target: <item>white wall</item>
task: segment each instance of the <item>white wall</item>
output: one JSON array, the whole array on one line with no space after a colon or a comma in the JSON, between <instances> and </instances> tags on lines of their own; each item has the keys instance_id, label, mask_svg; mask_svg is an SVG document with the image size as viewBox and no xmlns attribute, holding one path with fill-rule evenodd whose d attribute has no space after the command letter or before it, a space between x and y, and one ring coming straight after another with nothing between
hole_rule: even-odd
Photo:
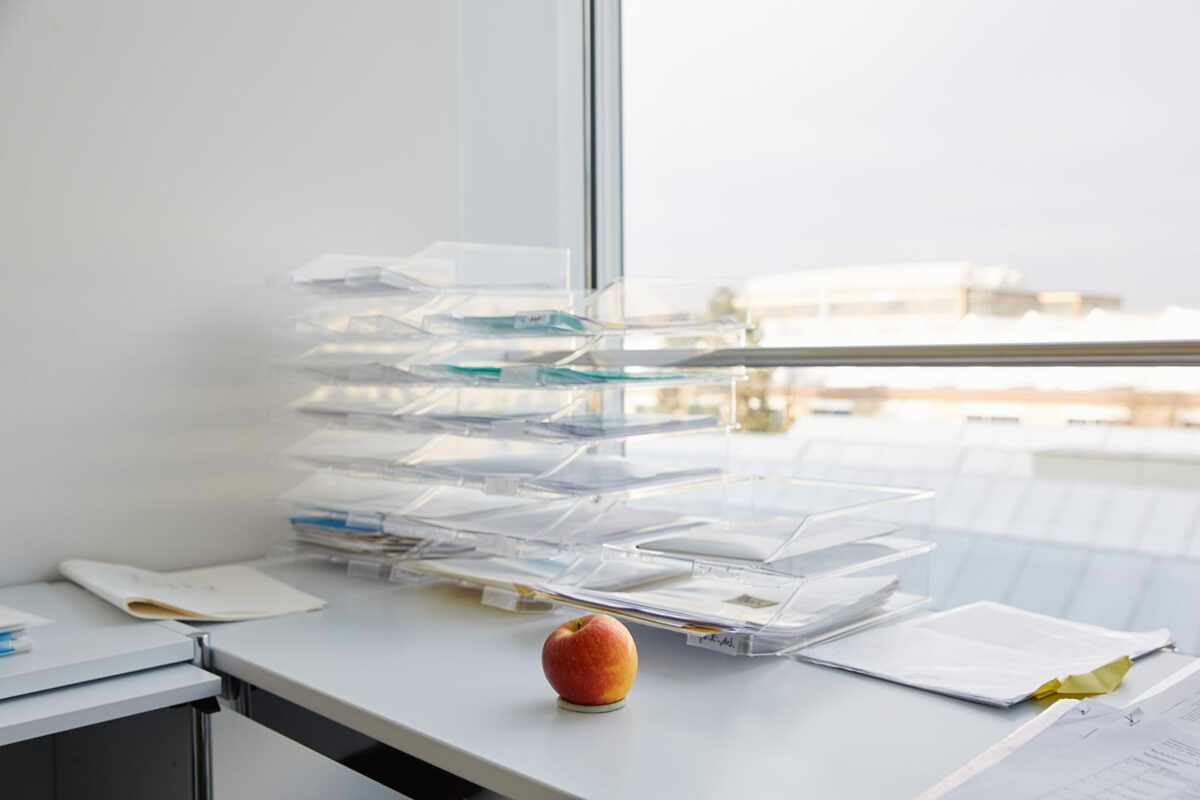
<instances>
[{"instance_id":1,"label":"white wall","mask_svg":"<svg viewBox=\"0 0 1200 800\"><path fill-rule=\"evenodd\" d=\"M460 185L462 238L466 240L569 248L581 287L584 226L584 168L582 4L565 0L460 0Z\"/></svg>"},{"instance_id":2,"label":"white wall","mask_svg":"<svg viewBox=\"0 0 1200 800\"><path fill-rule=\"evenodd\" d=\"M266 288L266 281L320 252L408 253L438 238L580 247L582 237L579 4L545 0L348 0L254 0L170 4L156 0L0 0L0 453L0 502L0 585L51 578L58 560L76 555L169 569L258 557L286 526L265 511L264 502L297 478L265 467L267 457L300 433L266 423L267 413L301 391L265 379L269 358L296 349L269 336L270 322L303 302ZM214 719L217 798L398 796L226 710Z\"/></svg>"},{"instance_id":3,"label":"white wall","mask_svg":"<svg viewBox=\"0 0 1200 800\"><path fill-rule=\"evenodd\" d=\"M293 302L264 288L267 280L321 251L406 252L458 234L458 8L454 2L386 0L165 3L158 0L0 0L0 374L4 390L0 405L0 500L0 585L50 578L59 559L76 556L133 562L152 568L178 568L259 556L284 526L264 511L264 501L296 478L264 467L267 456L298 433L264 424L268 410L298 393L297 387L272 385L263 375L272 352L287 352L290 345L272 341L268 325Z\"/></svg>"}]
</instances>

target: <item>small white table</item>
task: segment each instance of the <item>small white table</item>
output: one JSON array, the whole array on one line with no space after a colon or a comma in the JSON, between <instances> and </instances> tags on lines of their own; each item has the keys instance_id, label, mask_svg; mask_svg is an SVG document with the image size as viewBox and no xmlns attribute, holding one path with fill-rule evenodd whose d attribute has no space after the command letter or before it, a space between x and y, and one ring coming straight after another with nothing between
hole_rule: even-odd
<instances>
[{"instance_id":1,"label":"small white table","mask_svg":"<svg viewBox=\"0 0 1200 800\"><path fill-rule=\"evenodd\" d=\"M737 658L686 646L681 635L631 625L641 657L638 677L625 710L589 716L558 709L540 668L541 642L566 617L509 613L480 605L478 591L449 585L405 586L348 577L343 569L315 558L256 562L253 566L330 602L323 611L298 616L209 626L213 668L233 679L242 711L320 750L322 724L366 738L400 759L399 751L494 792L521 798L741 797L912 798L1038 713L1046 703L1028 702L1004 711L856 675L779 658ZM1126 702L1192 660L1165 651L1139 660L1112 700Z\"/></svg>"},{"instance_id":2,"label":"small white table","mask_svg":"<svg viewBox=\"0 0 1200 800\"><path fill-rule=\"evenodd\" d=\"M0 603L52 619L51 624L33 628L34 650L0 658L0 747L179 705L213 699L221 692L221 678L197 666L201 651L194 631L176 623L162 623L135 619L68 582L0 588ZM191 720L192 796L205 799L211 795L210 752L207 714L193 706Z\"/></svg>"},{"instance_id":3,"label":"small white table","mask_svg":"<svg viewBox=\"0 0 1200 800\"><path fill-rule=\"evenodd\" d=\"M33 628L34 650L0 659L0 700L146 669L193 660L196 646L178 627L137 619L102 601L76 585L64 581L0 588L0 603L49 618L52 624Z\"/></svg>"}]
</instances>

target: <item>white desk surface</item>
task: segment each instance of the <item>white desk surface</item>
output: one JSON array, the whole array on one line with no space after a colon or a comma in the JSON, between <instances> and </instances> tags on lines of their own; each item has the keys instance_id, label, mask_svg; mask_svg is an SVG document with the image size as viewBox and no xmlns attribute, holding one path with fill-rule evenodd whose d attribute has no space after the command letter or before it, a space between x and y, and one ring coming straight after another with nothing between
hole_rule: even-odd
<instances>
[{"instance_id":1,"label":"white desk surface","mask_svg":"<svg viewBox=\"0 0 1200 800\"><path fill-rule=\"evenodd\" d=\"M30 629L34 647L31 651L0 658L0 700L174 663L191 661L195 646L190 638L159 623L137 619L99 599L74 584L61 582L32 584L0 588L0 603L49 618L52 623Z\"/></svg>"},{"instance_id":2,"label":"white desk surface","mask_svg":"<svg viewBox=\"0 0 1200 800\"><path fill-rule=\"evenodd\" d=\"M609 714L587 715L560 710L539 666L542 641L567 615L517 615L481 605L478 591L445 585L408 587L346 576L344 569L314 559L256 562L266 573L330 601L324 610L294 617L208 625L216 668L485 787L519 798L578 796L591 798L690 797L912 798L1035 715L1046 703L1025 703L1008 711L956 700L849 673L777 658L737 658L686 646L682 635L631 625L639 650L640 670L626 708ZM1161 652L1137 662L1113 700L1124 703L1192 660Z\"/></svg>"},{"instance_id":3,"label":"white desk surface","mask_svg":"<svg viewBox=\"0 0 1200 800\"><path fill-rule=\"evenodd\" d=\"M190 664L174 664L156 668L22 696L0 701L0 746L106 721L218 695L220 691L220 678Z\"/></svg>"}]
</instances>

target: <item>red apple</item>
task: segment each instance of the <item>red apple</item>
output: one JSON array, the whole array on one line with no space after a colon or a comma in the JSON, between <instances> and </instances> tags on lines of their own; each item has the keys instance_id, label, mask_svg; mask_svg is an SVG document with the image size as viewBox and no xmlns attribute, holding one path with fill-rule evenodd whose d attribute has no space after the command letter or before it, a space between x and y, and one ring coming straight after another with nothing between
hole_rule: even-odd
<instances>
[{"instance_id":1,"label":"red apple","mask_svg":"<svg viewBox=\"0 0 1200 800\"><path fill-rule=\"evenodd\" d=\"M542 652L542 666L549 683L562 699L574 704L593 706L612 704L625 698L636 677L638 661L635 643L627 628L614 617L603 614L591 614L565 623L554 630L545 641Z\"/></svg>"}]
</instances>

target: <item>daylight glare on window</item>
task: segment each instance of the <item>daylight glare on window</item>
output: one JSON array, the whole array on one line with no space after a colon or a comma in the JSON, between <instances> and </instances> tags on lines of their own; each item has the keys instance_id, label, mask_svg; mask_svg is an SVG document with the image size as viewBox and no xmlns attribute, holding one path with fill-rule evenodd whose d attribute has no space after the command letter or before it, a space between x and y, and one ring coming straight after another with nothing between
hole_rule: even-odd
<instances>
[{"instance_id":1,"label":"daylight glare on window","mask_svg":"<svg viewBox=\"0 0 1200 800\"><path fill-rule=\"evenodd\" d=\"M1050 330L1060 318L1150 312L1200 306L1200 229L1200 103L1199 5L1191 0L948 0L742 3L643 0L624 5L623 29L626 268L629 274L773 277L756 282L747 301L776 318L922 317L937 322L968 316L1026 321L1036 314ZM1112 336L1135 335L1113 321ZM1171 321L1142 320L1167 331Z\"/></svg>"},{"instance_id":2,"label":"daylight glare on window","mask_svg":"<svg viewBox=\"0 0 1200 800\"><path fill-rule=\"evenodd\" d=\"M758 324L757 344L773 347L851 345L1200 339L1200 126L1199 5L1191 0L948 0L742 3L642 0L623 9L625 268L628 276L711 276L729 279L735 306ZM763 388L750 427L783 430L800 413L883 416L902 421L987 420L1052 426L1085 424L1178 427L1200 425L1200 370L1002 371L958 370L899 373L882 370L793 371Z\"/></svg>"}]
</instances>

